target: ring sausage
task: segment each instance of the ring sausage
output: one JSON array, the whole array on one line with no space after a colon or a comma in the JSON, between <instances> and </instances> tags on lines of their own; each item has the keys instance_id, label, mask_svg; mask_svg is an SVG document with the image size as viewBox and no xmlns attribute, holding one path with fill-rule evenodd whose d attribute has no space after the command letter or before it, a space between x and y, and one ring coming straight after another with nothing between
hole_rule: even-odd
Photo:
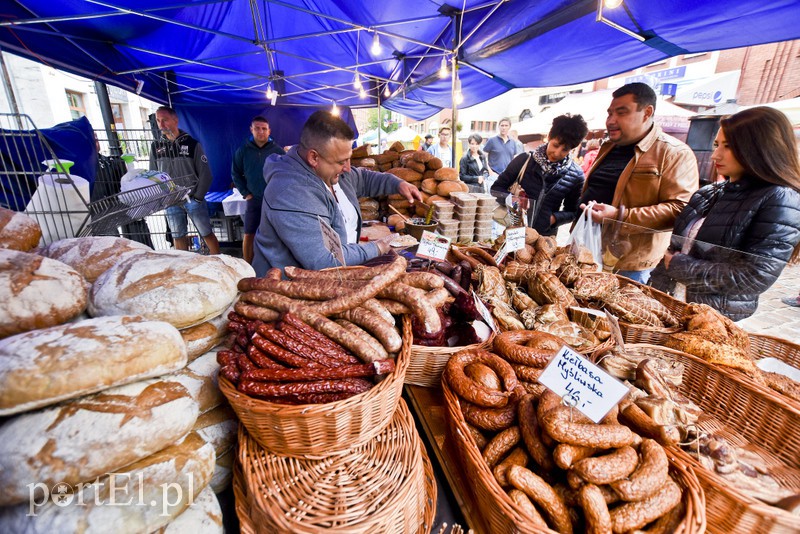
<instances>
[{"instance_id":1,"label":"ring sausage","mask_svg":"<svg viewBox=\"0 0 800 534\"><path fill-rule=\"evenodd\" d=\"M511 392L517 387L517 378L509 364L497 356L485 350L474 349L460 351L451 357L446 365L443 375L448 384L459 396L468 401L479 406L491 408L498 408L507 406ZM491 390L467 377L464 370L467 365L478 362L485 364L497 373L503 384L505 391Z\"/></svg>"},{"instance_id":2,"label":"ring sausage","mask_svg":"<svg viewBox=\"0 0 800 534\"><path fill-rule=\"evenodd\" d=\"M517 419L517 408L516 403L512 402L502 408L487 408L478 406L466 401L462 400L459 404L465 419L468 423L480 429L490 431L501 431L513 425Z\"/></svg>"},{"instance_id":3,"label":"ring sausage","mask_svg":"<svg viewBox=\"0 0 800 534\"><path fill-rule=\"evenodd\" d=\"M465 366L465 375L476 382L491 390L502 391L502 385L500 380L496 373L490 368L484 364L480 363L473 363Z\"/></svg>"},{"instance_id":4,"label":"ring sausage","mask_svg":"<svg viewBox=\"0 0 800 534\"><path fill-rule=\"evenodd\" d=\"M565 343L561 339L549 333L527 330L514 330L500 333L494 340L494 350L511 362L532 367L543 368ZM535 340L537 347L525 345Z\"/></svg>"}]
</instances>

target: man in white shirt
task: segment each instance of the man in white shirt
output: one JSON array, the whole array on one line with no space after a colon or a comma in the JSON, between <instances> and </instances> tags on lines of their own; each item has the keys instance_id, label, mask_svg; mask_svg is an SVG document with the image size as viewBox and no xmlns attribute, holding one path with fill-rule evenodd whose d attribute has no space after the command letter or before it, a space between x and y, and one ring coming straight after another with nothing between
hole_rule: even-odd
<instances>
[{"instance_id":1,"label":"man in white shirt","mask_svg":"<svg viewBox=\"0 0 800 534\"><path fill-rule=\"evenodd\" d=\"M453 167L452 156L452 150L449 144L449 142L451 135L451 129L448 127L442 127L439 132L439 143L430 147L427 151L442 161L444 167Z\"/></svg>"}]
</instances>

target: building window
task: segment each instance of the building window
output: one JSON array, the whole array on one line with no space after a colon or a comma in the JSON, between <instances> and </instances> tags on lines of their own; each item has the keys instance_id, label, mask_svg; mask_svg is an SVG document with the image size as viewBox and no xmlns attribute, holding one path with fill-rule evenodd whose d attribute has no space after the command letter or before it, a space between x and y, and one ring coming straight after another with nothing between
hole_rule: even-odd
<instances>
[{"instance_id":1,"label":"building window","mask_svg":"<svg viewBox=\"0 0 800 534\"><path fill-rule=\"evenodd\" d=\"M470 126L471 131L476 131L476 129L477 121L471 121Z\"/></svg>"},{"instance_id":2,"label":"building window","mask_svg":"<svg viewBox=\"0 0 800 534\"><path fill-rule=\"evenodd\" d=\"M112 103L111 105L114 123L115 123L117 129L125 129L124 114L123 116L122 104Z\"/></svg>"},{"instance_id":3,"label":"building window","mask_svg":"<svg viewBox=\"0 0 800 534\"><path fill-rule=\"evenodd\" d=\"M66 91L66 95L68 102L69 109L73 120L78 119L86 115L85 108L83 97L81 93L70 91Z\"/></svg>"},{"instance_id":4,"label":"building window","mask_svg":"<svg viewBox=\"0 0 800 534\"><path fill-rule=\"evenodd\" d=\"M493 131L497 130L497 123L498 122L494 121L492 122L491 123L491 127L489 130L493 132Z\"/></svg>"}]
</instances>

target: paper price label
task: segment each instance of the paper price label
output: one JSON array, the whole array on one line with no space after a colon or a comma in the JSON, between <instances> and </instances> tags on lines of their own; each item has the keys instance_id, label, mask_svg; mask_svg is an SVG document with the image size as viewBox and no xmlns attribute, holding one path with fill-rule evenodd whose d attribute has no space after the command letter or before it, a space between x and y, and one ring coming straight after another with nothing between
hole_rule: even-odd
<instances>
[{"instance_id":1,"label":"paper price label","mask_svg":"<svg viewBox=\"0 0 800 534\"><path fill-rule=\"evenodd\" d=\"M327 249L341 266L345 266L345 262L340 238L337 232L328 224L318 216L324 247Z\"/></svg>"},{"instance_id":2,"label":"paper price label","mask_svg":"<svg viewBox=\"0 0 800 534\"><path fill-rule=\"evenodd\" d=\"M503 243L503 244L494 256L494 260L496 265L498 265L504 260L508 253L507 250L506 246L506 242Z\"/></svg>"},{"instance_id":3,"label":"paper price label","mask_svg":"<svg viewBox=\"0 0 800 534\"><path fill-rule=\"evenodd\" d=\"M416 256L432 260L440 261L444 259L450 247L450 239L435 233L427 231L423 231L422 237L417 248Z\"/></svg>"},{"instance_id":4,"label":"paper price label","mask_svg":"<svg viewBox=\"0 0 800 534\"><path fill-rule=\"evenodd\" d=\"M473 298L476 308L486 324L494 331L497 332L497 327L491 314L491 313L478 296L473 289L472 294Z\"/></svg>"},{"instance_id":5,"label":"paper price label","mask_svg":"<svg viewBox=\"0 0 800 534\"><path fill-rule=\"evenodd\" d=\"M551 361L537 380L563 398L565 402L590 418L593 422L598 423L629 391L624 384L579 354L564 345Z\"/></svg>"},{"instance_id":6,"label":"paper price label","mask_svg":"<svg viewBox=\"0 0 800 534\"><path fill-rule=\"evenodd\" d=\"M507 254L525 248L525 227L506 228L506 238L505 243Z\"/></svg>"}]
</instances>

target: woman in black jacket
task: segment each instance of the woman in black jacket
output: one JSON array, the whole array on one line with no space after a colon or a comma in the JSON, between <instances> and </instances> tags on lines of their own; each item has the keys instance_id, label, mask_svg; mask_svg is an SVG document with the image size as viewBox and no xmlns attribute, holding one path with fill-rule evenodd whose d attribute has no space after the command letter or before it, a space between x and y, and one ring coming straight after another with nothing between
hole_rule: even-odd
<instances>
[{"instance_id":1,"label":"woman in black jacket","mask_svg":"<svg viewBox=\"0 0 800 534\"><path fill-rule=\"evenodd\" d=\"M459 165L459 177L461 181L467 184L471 192L485 193L484 183L489 174L487 158L485 153L479 149L483 138L477 134L471 134L468 138L469 150L461 159Z\"/></svg>"},{"instance_id":2,"label":"woman in black jacket","mask_svg":"<svg viewBox=\"0 0 800 534\"><path fill-rule=\"evenodd\" d=\"M651 284L658 289L679 294L685 289L686 301L708 304L733 320L741 320L753 314L757 308L759 296L776 281L800 241L800 165L791 124L782 112L766 107L757 107L742 111L720 121L720 129L715 140L712 156L717 172L728 179L724 182L707 185L696 192L676 220L670 248L662 261L653 272Z\"/></svg>"},{"instance_id":3,"label":"woman in black jacket","mask_svg":"<svg viewBox=\"0 0 800 534\"><path fill-rule=\"evenodd\" d=\"M517 155L503 172L492 186L491 191L500 204L508 204L509 189L519 177L522 171L520 183L527 199L521 203L527 208L529 225L543 235L550 236L555 235L559 226L573 221L579 213L578 205L584 180L584 174L579 165L572 160L569 155L570 151L577 147L588 132L587 125L580 115L571 116L567 114L554 118L547 142L530 152Z\"/></svg>"}]
</instances>

